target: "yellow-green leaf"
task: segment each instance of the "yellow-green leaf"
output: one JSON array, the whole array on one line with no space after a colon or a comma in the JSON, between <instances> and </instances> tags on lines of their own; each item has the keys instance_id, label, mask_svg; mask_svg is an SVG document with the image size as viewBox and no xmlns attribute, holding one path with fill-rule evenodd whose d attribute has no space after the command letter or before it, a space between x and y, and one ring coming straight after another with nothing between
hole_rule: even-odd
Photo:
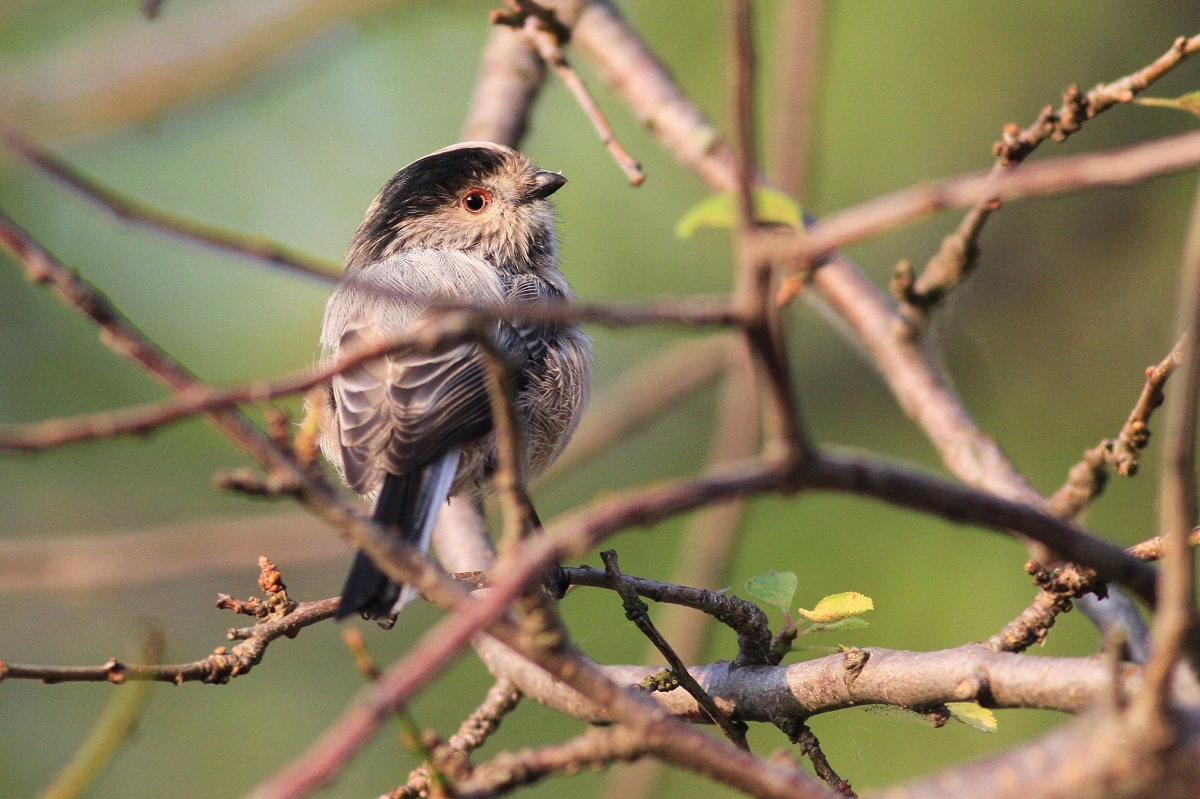
<instances>
[{"instance_id":1,"label":"yellow-green leaf","mask_svg":"<svg viewBox=\"0 0 1200 799\"><path fill-rule=\"evenodd\" d=\"M826 624L873 610L873 602L870 597L857 592L851 591L828 596L822 599L813 610L797 609L800 615L812 622Z\"/></svg>"},{"instance_id":2,"label":"yellow-green leaf","mask_svg":"<svg viewBox=\"0 0 1200 799\"><path fill-rule=\"evenodd\" d=\"M680 219L675 229L678 238L689 238L701 227L732 228L737 217L734 192L722 192L705 198L688 210ZM788 195L772 189L755 189L754 194L756 217L760 222L781 224L800 228L802 221L802 213L799 205Z\"/></svg>"},{"instance_id":3,"label":"yellow-green leaf","mask_svg":"<svg viewBox=\"0 0 1200 799\"><path fill-rule=\"evenodd\" d=\"M851 616L827 623L816 623L802 632L821 632L846 631L865 628L870 625L867 621L858 616Z\"/></svg>"},{"instance_id":4,"label":"yellow-green leaf","mask_svg":"<svg viewBox=\"0 0 1200 799\"><path fill-rule=\"evenodd\" d=\"M1200 117L1200 91L1183 94L1177 98L1157 98L1151 97L1135 98L1134 102L1142 105L1171 108L1186 111Z\"/></svg>"},{"instance_id":5,"label":"yellow-green leaf","mask_svg":"<svg viewBox=\"0 0 1200 799\"><path fill-rule=\"evenodd\" d=\"M945 704L953 719L983 732L994 733L998 731L998 723L994 715L990 710L972 702L954 702Z\"/></svg>"},{"instance_id":6,"label":"yellow-green leaf","mask_svg":"<svg viewBox=\"0 0 1200 799\"><path fill-rule=\"evenodd\" d=\"M797 576L792 572L785 572L779 573L772 570L766 574L757 576L747 581L745 585L747 592L752 596L763 601L780 608L786 614L792 602L798 583Z\"/></svg>"}]
</instances>

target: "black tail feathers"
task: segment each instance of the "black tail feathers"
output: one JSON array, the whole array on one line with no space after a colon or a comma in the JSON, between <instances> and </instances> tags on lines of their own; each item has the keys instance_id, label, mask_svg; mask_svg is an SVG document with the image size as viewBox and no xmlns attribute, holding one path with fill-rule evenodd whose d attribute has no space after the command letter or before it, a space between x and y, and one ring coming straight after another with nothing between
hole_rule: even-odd
<instances>
[{"instance_id":1,"label":"black tail feathers","mask_svg":"<svg viewBox=\"0 0 1200 799\"><path fill-rule=\"evenodd\" d=\"M379 494L373 514L374 521L389 528L398 538L424 552L428 550L433 525L441 505L445 502L458 465L458 450L453 450L423 468L403 475L387 474ZM359 614L375 619L386 619L395 615L408 600L402 585L389 579L366 553L359 549L346 580L336 615L338 621Z\"/></svg>"}]
</instances>

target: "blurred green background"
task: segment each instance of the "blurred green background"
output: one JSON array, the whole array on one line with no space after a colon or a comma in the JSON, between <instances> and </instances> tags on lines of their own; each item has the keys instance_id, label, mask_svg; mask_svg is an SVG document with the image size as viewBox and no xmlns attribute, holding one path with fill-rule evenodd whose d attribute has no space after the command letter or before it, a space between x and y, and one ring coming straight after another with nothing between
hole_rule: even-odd
<instances>
[{"instance_id":1,"label":"blurred green background","mask_svg":"<svg viewBox=\"0 0 1200 799\"><path fill-rule=\"evenodd\" d=\"M471 95L490 2L328 2L296 46L231 52L234 66L263 61L224 89L121 122L136 104L126 98L93 108L84 101L124 82L148 97L158 82L221 81L221 68L199 60L211 37L248 27L257 12L312 17L313 2L168 2L161 22L142 20L132 0L69 4L39 0L0 2L0 118L21 124L98 181L158 207L336 260L377 188L402 164L457 139ZM1195 178L1185 174L1135 188L1013 204L987 227L979 270L940 314L935 333L948 368L971 411L1039 490L1052 492L1084 449L1117 432L1140 388L1143 369L1168 351L1175 271ZM925 179L989 167L991 145L1006 122L1026 124L1070 82L1086 87L1127 74L1159 56L1176 36L1200 31L1200 6L1163 0L1133 4L1108 0L861 1L824 4L821 64L805 207L819 215ZM294 513L294 508L220 493L210 485L213 471L246 462L206 424L195 420L140 439L84 444L36 456L0 455L0 542L153 530L195 556L155 574L90 589L0 587L0 660L89 665L123 653L149 619L166 630L170 661L193 660L221 644L234 618L211 608L218 590L244 597L256 589L254 560L217 570L205 527ZM151 337L204 378L221 382L285 373L312 363L327 286L123 225L21 164L0 157L0 207L106 294ZM828 642L930 650L988 637L1032 598L1020 547L1002 538L847 497L806 495L755 501L730 585L773 568L798 572L800 605L848 588L875 598L871 627ZM91 796L238 796L304 749L361 687L333 624L275 644L254 673L224 686L157 686L139 730L94 787ZM643 189L631 190L562 86L551 80L534 116L526 151L543 167L562 170L572 182L557 196L565 271L582 297L593 300L726 291L730 283L726 237L710 230L682 242L671 234L676 219L705 194L599 85L594 88L622 140L650 175ZM95 333L0 256L0 422L29 421L159 398L160 389L97 343ZM940 469L936 456L861 357L810 307L800 304L791 316L796 378L809 426L820 441L879 451ZM812 722L836 768L860 789L1002 749L1062 721L1053 713L1001 711L996 736L854 709ZM0 798L33 796L72 753L114 688L10 682L0 685ZM704 461L715 392L705 392L600 459L540 489L543 517L623 486L695 471ZM724 124L722 3L637 1L620 6L709 115ZM580 645L603 662L637 662L645 649L609 593L577 591L563 607ZM1115 481L1086 521L1113 540L1131 543L1152 534L1156 450L1151 447L1141 477ZM1120 106L1064 145L1047 144L1037 157L1124 144L1187 130L1195 119L1164 110ZM491 683L470 655L413 705L417 722L449 734ZM902 257L922 264L959 217L949 214L853 248L849 253L882 285ZM391 729L325 796L374 797L402 782L413 762ZM338 590L347 556L313 557L278 544L269 551L298 600L330 596ZM678 331L597 331L597 393ZM683 519L611 540L629 573L667 577ZM582 726L529 703L508 719L486 751L564 739ZM764 106L780 91L773 79L785 1L758 5ZM389 634L366 626L367 643L384 663L400 655L437 614L417 607ZM1041 653L1082 656L1096 651L1096 634L1078 613L1061 619ZM1200 62L1186 64L1148 93L1174 97L1200 84ZM663 797L723 795L729 791L668 771ZM787 742L764 727L751 740L761 754ZM731 657L733 636L721 630L707 657ZM599 794L606 777L586 774L570 789ZM556 796L566 784L551 780L527 795Z\"/></svg>"}]
</instances>

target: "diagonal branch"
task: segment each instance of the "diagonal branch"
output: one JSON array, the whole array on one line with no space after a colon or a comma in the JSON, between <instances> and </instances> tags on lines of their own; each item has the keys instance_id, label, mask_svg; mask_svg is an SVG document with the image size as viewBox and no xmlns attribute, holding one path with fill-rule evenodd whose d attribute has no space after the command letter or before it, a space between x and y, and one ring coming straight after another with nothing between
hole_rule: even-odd
<instances>
[{"instance_id":1,"label":"diagonal branch","mask_svg":"<svg viewBox=\"0 0 1200 799\"><path fill-rule=\"evenodd\" d=\"M653 601L695 609L711 616L737 633L740 651L732 664L733 668L767 664L771 639L765 613L754 603L735 596L699 588L626 575L622 575L622 582L639 595ZM611 582L605 572L586 566L564 568L564 576L571 585L612 588Z\"/></svg>"},{"instance_id":2,"label":"diagonal branch","mask_svg":"<svg viewBox=\"0 0 1200 799\"><path fill-rule=\"evenodd\" d=\"M750 749L746 739L746 723L732 719L719 707L690 674L685 664L649 618L648 607L638 596L638 592L620 571L616 551L611 549L600 553L605 565L605 575L610 587L621 597L627 618L635 624L659 651L667 662L680 686L692 696L711 721L718 726L730 741L740 748Z\"/></svg>"},{"instance_id":3,"label":"diagonal branch","mask_svg":"<svg viewBox=\"0 0 1200 799\"><path fill-rule=\"evenodd\" d=\"M1145 384L1134 406L1115 439L1107 439L1085 452L1081 460L1071 468L1066 483L1047 500L1047 511L1062 518L1075 518L1104 488L1110 467L1123 476L1134 476L1138 470L1140 453L1150 442L1149 422L1153 413L1163 402L1165 385L1170 376L1182 362L1184 341L1180 340L1158 365L1147 368Z\"/></svg>"},{"instance_id":4,"label":"diagonal branch","mask_svg":"<svg viewBox=\"0 0 1200 799\"><path fill-rule=\"evenodd\" d=\"M720 305L685 301L674 303L643 303L619 305L574 305L564 308L548 304L518 308L440 305L425 323L379 341L365 344L349 351L338 361L272 380L258 380L222 389L195 381L177 391L173 399L112 410L19 425L0 425L0 450L35 451L97 438L143 433L191 416L233 408L240 404L266 401L308 390L361 363L398 350L425 351L456 342L482 340L477 323L484 320L511 319L591 320L617 326L662 323L679 323L720 326L732 323L736 314Z\"/></svg>"},{"instance_id":5,"label":"diagonal branch","mask_svg":"<svg viewBox=\"0 0 1200 799\"><path fill-rule=\"evenodd\" d=\"M645 180L645 174L617 138L604 114L579 75L569 64L562 50L569 32L549 11L531 0L508 0L511 13L493 12L491 17L493 24L519 28L527 40L539 54L543 62L551 68L568 89L594 128L601 141L634 187L640 186Z\"/></svg>"},{"instance_id":6,"label":"diagonal branch","mask_svg":"<svg viewBox=\"0 0 1200 799\"><path fill-rule=\"evenodd\" d=\"M1046 140L1064 141L1086 122L1117 104L1131 102L1135 95L1166 74L1190 55L1200 49L1200 36L1178 38L1166 53L1148 66L1115 81L1097 86L1083 95L1074 84L1065 91L1062 104L1058 110L1046 105L1034 123L1023 130L1014 125L1006 126L1002 140L993 147L997 158L990 174L995 177L1015 168ZM999 198L984 197L973 205L954 232L944 238L938 251L928 262L918 277L898 273L899 297L904 304L904 314L917 329L925 324L929 311L935 306L968 275L978 257L978 239L987 221L1000 206Z\"/></svg>"},{"instance_id":7,"label":"diagonal branch","mask_svg":"<svg viewBox=\"0 0 1200 799\"><path fill-rule=\"evenodd\" d=\"M266 263L271 266L298 273L325 283L334 283L340 270L338 264L303 254L261 237L242 235L165 212L155 207L141 203L104 186L32 142L12 132L0 132L0 142L40 171L111 214L119 220L186 241Z\"/></svg>"}]
</instances>

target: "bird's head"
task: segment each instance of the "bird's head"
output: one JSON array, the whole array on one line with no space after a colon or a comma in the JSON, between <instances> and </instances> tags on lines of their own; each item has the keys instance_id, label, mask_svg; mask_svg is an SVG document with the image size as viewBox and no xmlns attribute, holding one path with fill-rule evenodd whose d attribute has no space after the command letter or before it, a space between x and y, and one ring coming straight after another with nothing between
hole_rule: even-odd
<instances>
[{"instance_id":1,"label":"bird's head","mask_svg":"<svg viewBox=\"0 0 1200 799\"><path fill-rule=\"evenodd\" d=\"M487 142L466 142L439 150L404 167L381 189L353 238L347 257L347 271L377 261L405 249L439 249L477 252L503 270L530 271L553 265L555 248L553 219L547 198L567 182L562 175L536 168L527 158L509 147Z\"/></svg>"}]
</instances>

